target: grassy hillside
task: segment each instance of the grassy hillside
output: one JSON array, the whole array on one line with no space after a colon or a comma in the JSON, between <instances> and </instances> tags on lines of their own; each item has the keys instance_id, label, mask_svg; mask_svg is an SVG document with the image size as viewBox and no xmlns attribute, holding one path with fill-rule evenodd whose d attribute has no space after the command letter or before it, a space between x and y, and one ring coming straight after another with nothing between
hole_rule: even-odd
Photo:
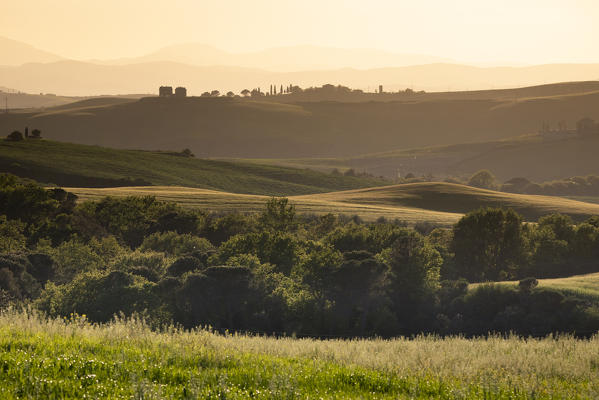
<instances>
[{"instance_id":1,"label":"grassy hillside","mask_svg":"<svg viewBox=\"0 0 599 400\"><path fill-rule=\"evenodd\" d=\"M437 177L452 176L468 177L480 169L489 169L502 181L517 177L525 177L533 181L542 182L576 176L599 174L599 165L596 161L596 149L599 145L599 137L582 137L572 135L556 139L547 139L535 134L497 141L437 146L383 152L353 157L326 158L272 159L243 159L239 161L300 168L307 168L328 172L335 168L341 170L352 169L395 178L398 172L403 176L410 172L417 175L432 174Z\"/></svg>"},{"instance_id":2,"label":"grassy hillside","mask_svg":"<svg viewBox=\"0 0 599 400\"><path fill-rule=\"evenodd\" d=\"M193 398L268 399L301 398L344 399L515 399L596 398L599 394L599 383L595 369L599 339L579 340L568 337L538 339L498 338L479 339L419 337L415 339L371 340L343 340L281 339L241 335L223 336L203 331L168 330L156 333L139 321L119 321L104 325L91 325L82 318L47 320L39 316L13 313L0 314L0 345L4 350L0 355L0 393L3 398Z\"/></svg>"},{"instance_id":3,"label":"grassy hillside","mask_svg":"<svg viewBox=\"0 0 599 400\"><path fill-rule=\"evenodd\" d=\"M167 99L149 98L119 104L82 107L76 104L51 111L0 115L0 131L8 132L26 126L40 128L47 138L79 143L102 145L109 147L178 150L189 147L199 157L281 158L316 157L347 157L398 149L498 140L536 132L544 121L555 127L560 120L572 127L583 115L599 120L599 91L575 94L521 99L421 99L400 101L347 103L335 102L308 102L288 104L238 99L210 98Z\"/></svg>"},{"instance_id":4,"label":"grassy hillside","mask_svg":"<svg viewBox=\"0 0 599 400\"><path fill-rule=\"evenodd\" d=\"M581 220L593 215L599 215L599 204L594 204L556 197L511 194L473 188L467 186L443 183L418 183L309 195L290 196L290 199L299 212L320 214L329 212L360 216L366 220L374 220L381 216L392 219L398 218L412 224L426 221L448 226L454 223L465 213L480 207L511 207L529 220L536 220L539 216L556 212L571 215L574 219ZM184 206L197 207L213 211L228 211L257 212L262 210L267 197L243 195L198 189L167 187L125 187L103 189L87 188L67 188L83 199L97 199L104 196L153 195L162 200L175 202Z\"/></svg>"},{"instance_id":5,"label":"grassy hillside","mask_svg":"<svg viewBox=\"0 0 599 400\"><path fill-rule=\"evenodd\" d=\"M81 200L95 200L107 196L143 196L150 195L164 201L171 201L186 207L195 207L214 212L230 212L234 211L251 213L263 211L265 202L270 198L268 196L248 195L181 187L122 187L120 188L65 188L71 192L77 194ZM330 213L352 215L357 215L368 221L373 221L380 217L384 217L392 220L397 218L412 224L420 222L434 222L438 224L448 226L453 224L460 218L461 214L434 211L416 208L401 207L321 200L317 196L309 197L291 196L290 198L299 213L316 214Z\"/></svg>"},{"instance_id":6,"label":"grassy hillside","mask_svg":"<svg viewBox=\"0 0 599 400\"><path fill-rule=\"evenodd\" d=\"M599 205L550 196L524 195L500 192L447 183L434 183L416 183L321 194L313 196L296 196L300 199L316 198L320 200L347 203L357 203L367 205L381 205L395 207L411 207L442 212L463 213L482 207L501 207L512 208L529 220L535 220L540 216L552 213L560 213L570 215L577 220L592 215L599 214Z\"/></svg>"},{"instance_id":7,"label":"grassy hillside","mask_svg":"<svg viewBox=\"0 0 599 400\"><path fill-rule=\"evenodd\" d=\"M566 295L571 295L575 297L595 303L599 305L599 273L589 273L591 274L579 275L563 278L543 279L539 279L538 287L543 288L543 287L555 289L560 291ZM499 282L497 284L511 285L516 286L519 282L509 281ZM481 284L472 284L471 286L473 287Z\"/></svg>"},{"instance_id":8,"label":"grassy hillside","mask_svg":"<svg viewBox=\"0 0 599 400\"><path fill-rule=\"evenodd\" d=\"M53 183L65 186L122 186L134 182L147 185L174 185L222 190L232 192L271 195L288 195L314 193L363 187L384 184L384 181L377 179L337 176L306 170L250 164L205 160L179 156L174 153L127 150L118 150L94 146L88 146L44 140L28 140L21 142L9 142L0 140L0 170L47 183Z\"/></svg>"}]
</instances>

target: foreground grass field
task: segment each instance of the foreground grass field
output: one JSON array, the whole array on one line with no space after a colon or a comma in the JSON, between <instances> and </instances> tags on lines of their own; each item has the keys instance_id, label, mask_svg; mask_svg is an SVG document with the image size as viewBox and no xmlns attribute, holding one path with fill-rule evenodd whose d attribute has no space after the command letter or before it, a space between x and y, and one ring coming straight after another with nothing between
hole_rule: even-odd
<instances>
[{"instance_id":1,"label":"foreground grass field","mask_svg":"<svg viewBox=\"0 0 599 400\"><path fill-rule=\"evenodd\" d=\"M559 197L524 195L498 192L447 183L415 183L309 195L289 196L299 213L321 214L330 212L351 215L358 215L365 220L371 221L381 217L392 219L398 218L409 223L426 222L433 222L440 225L452 225L465 213L481 207L507 207L512 208L529 220L533 221L544 215L556 212L569 215L578 221L587 218L591 215L599 215L599 204L592 204ZM216 191L178 187L125 187L104 189L92 188L66 188L84 200L100 198L106 196L152 195L161 200L172 201L184 206L197 207L210 211L223 212L235 211L246 212L257 212L262 210L268 197L264 196L243 195Z\"/></svg>"},{"instance_id":2,"label":"foreground grass field","mask_svg":"<svg viewBox=\"0 0 599 400\"><path fill-rule=\"evenodd\" d=\"M174 185L227 191L237 193L246 193L268 195L287 195L317 193L329 191L353 189L388 184L382 179L345 176L336 176L310 170L273 166L208 160L182 156L175 153L129 150L119 150L96 146L90 146L44 140L28 140L20 142L9 142L0 140L0 170L36 180L40 182L69 186L103 187L112 186L124 186L119 180L140 180L149 185Z\"/></svg>"},{"instance_id":3,"label":"foreground grass field","mask_svg":"<svg viewBox=\"0 0 599 400\"><path fill-rule=\"evenodd\" d=\"M423 398L458 399L545 399L553 398L584 399L599 397L599 337L579 341L569 337L538 339L498 338L479 339L418 337L414 339L374 340L321 340L220 335L201 330L188 332L172 329L155 333L138 320L118 321L102 326L88 324L84 318L76 317L69 320L48 320L35 314L8 311L0 314L0 396L4 399L29 398L198 398L233 399L248 398L279 399L406 399Z\"/></svg>"}]
</instances>

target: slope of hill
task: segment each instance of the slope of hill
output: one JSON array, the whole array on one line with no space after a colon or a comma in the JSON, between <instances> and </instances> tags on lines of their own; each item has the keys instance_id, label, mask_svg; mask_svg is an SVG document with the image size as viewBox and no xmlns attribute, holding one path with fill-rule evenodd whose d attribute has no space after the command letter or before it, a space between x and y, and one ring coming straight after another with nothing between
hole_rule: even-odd
<instances>
[{"instance_id":1,"label":"slope of hill","mask_svg":"<svg viewBox=\"0 0 599 400\"><path fill-rule=\"evenodd\" d=\"M78 98L63 96L59 96L52 94L31 94L14 91L2 90L0 88L0 97L2 109L6 108L10 110L28 108L40 108L60 106L77 101Z\"/></svg>"},{"instance_id":2,"label":"slope of hill","mask_svg":"<svg viewBox=\"0 0 599 400\"><path fill-rule=\"evenodd\" d=\"M531 135L513 139L480 143L415 149L369 155L344 160L340 163L348 167L364 170L377 175L392 176L399 170L403 175L409 172L420 174L430 173L436 176L457 175L467 176L482 169L488 169L502 181L517 177L525 177L533 181L542 182L576 176L599 174L599 167L596 156L596 150L599 146L599 137L580 137L576 135L565 135L558 139L545 138L541 135ZM302 162L288 163L298 168ZM319 170L327 171L327 167Z\"/></svg>"},{"instance_id":3,"label":"slope of hill","mask_svg":"<svg viewBox=\"0 0 599 400\"><path fill-rule=\"evenodd\" d=\"M578 220L583 219L591 215L599 215L599 205L551 196L523 195L486 190L457 184L432 182L433 183L415 183L354 190L295 197L299 199L317 199L321 201L360 204L370 206L402 207L417 208L441 212L446 212L463 214L481 207L501 207L510 208L521 214L528 220L537 220L540 216L552 213L560 213L569 215Z\"/></svg>"},{"instance_id":4,"label":"slope of hill","mask_svg":"<svg viewBox=\"0 0 599 400\"><path fill-rule=\"evenodd\" d=\"M599 120L599 92L581 94L535 98L514 102L510 100L442 100L351 103L317 102L286 104L223 98L191 98L181 99L145 98L140 101L86 108L84 113L77 104L55 110L14 114L0 114L0 130L9 133L17 127L35 126L42 130L47 138L78 143L103 145L109 147L177 150L188 148L201 157L278 158L315 157L347 157L398 149L498 140L537 131L544 120L554 126L564 120L571 126L584 115Z\"/></svg>"},{"instance_id":5,"label":"slope of hill","mask_svg":"<svg viewBox=\"0 0 599 400\"><path fill-rule=\"evenodd\" d=\"M386 184L382 179L336 176L313 171L278 167L197 159L183 156L179 153L121 150L41 140L27 140L22 142L0 141L0 171L13 173L19 176L30 178L43 182L67 186L119 186L135 184L178 185L223 190L240 193L248 193L270 195L287 195L313 193Z\"/></svg>"},{"instance_id":6,"label":"slope of hill","mask_svg":"<svg viewBox=\"0 0 599 400\"><path fill-rule=\"evenodd\" d=\"M578 275L562 278L540 279L538 281L538 286L542 288L544 287L558 290L565 295L573 296L599 305L599 273L589 273L591 274ZM517 286L518 282L516 281L504 281L497 284ZM482 284L471 284L470 287L475 287Z\"/></svg>"},{"instance_id":7,"label":"slope of hill","mask_svg":"<svg viewBox=\"0 0 599 400\"><path fill-rule=\"evenodd\" d=\"M268 196L238 194L226 192L180 187L154 187L86 188L75 188L69 187L65 189L76 194L80 200L96 200L106 196L154 196L161 201L170 201L186 207L199 208L203 210L217 212L234 212L253 213L260 212L264 209L264 205L269 198ZM418 208L390 206L377 204L373 205L367 204L325 200L315 197L288 196L298 212L302 214L320 215L330 213L351 216L357 215L366 221L373 221L381 217L391 220L399 219L410 224L415 224L421 222L429 222L444 226L450 226L459 220L461 214L428 210Z\"/></svg>"},{"instance_id":8,"label":"slope of hill","mask_svg":"<svg viewBox=\"0 0 599 400\"><path fill-rule=\"evenodd\" d=\"M351 168L376 175L392 178L412 173L417 176L431 174L438 178L459 176L466 179L478 170L489 169L501 182L516 177L523 177L536 182L542 182L578 176L595 175L599 174L599 163L597 163L596 150L599 146L599 136L581 137L575 134L566 134L554 137L534 134L504 140L443 146L437 146L382 152L353 157L324 158L254 159L240 159L239 161L299 168L309 168L330 173L334 168L343 171Z\"/></svg>"},{"instance_id":9,"label":"slope of hill","mask_svg":"<svg viewBox=\"0 0 599 400\"><path fill-rule=\"evenodd\" d=\"M52 53L38 49L30 45L17 41L2 37L0 37L0 65L9 66L16 66L28 63L46 63L59 61L63 58Z\"/></svg>"},{"instance_id":10,"label":"slope of hill","mask_svg":"<svg viewBox=\"0 0 599 400\"><path fill-rule=\"evenodd\" d=\"M365 220L372 221L380 217L403 220L411 224L422 222L431 222L439 225L448 226L456 222L465 213L481 207L509 207L522 214L527 220L532 221L543 215L557 212L571 216L576 220L583 220L592 215L599 215L599 205L554 197L509 194L444 183L422 183L379 187L357 190L293 196L288 197L299 212L313 214L336 213L359 216ZM83 199L96 199L106 196L152 195L162 200L175 202L184 206L195 207L218 212L229 211L258 212L262 210L267 197L179 187L124 187L120 188L66 188Z\"/></svg>"}]
</instances>

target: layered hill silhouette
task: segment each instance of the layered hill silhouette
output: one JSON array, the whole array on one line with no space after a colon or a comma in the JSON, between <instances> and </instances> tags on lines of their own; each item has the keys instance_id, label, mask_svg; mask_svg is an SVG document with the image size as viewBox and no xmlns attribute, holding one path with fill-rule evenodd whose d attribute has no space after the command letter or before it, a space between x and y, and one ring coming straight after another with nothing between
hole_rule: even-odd
<instances>
[{"instance_id":1,"label":"layered hill silhouette","mask_svg":"<svg viewBox=\"0 0 599 400\"><path fill-rule=\"evenodd\" d=\"M285 85L293 84L303 87L320 86L324 84L343 85L372 92L381 84L387 92L408 88L430 91L438 91L516 87L566 81L599 80L599 64L556 64L525 67L494 67L488 68L442 63L365 70L351 68L286 72L273 72L263 69L232 66L198 66L168 61L156 61L122 65L110 65L77 61L60 61L42 64L38 63L0 67L1 85L17 88L22 91L36 93L43 92L83 96L105 94L146 93L157 90L158 86L167 83L186 86L193 95L215 89L225 92L231 90L238 93L243 89L261 87L264 91L270 84Z\"/></svg>"},{"instance_id":2,"label":"layered hill silhouette","mask_svg":"<svg viewBox=\"0 0 599 400\"><path fill-rule=\"evenodd\" d=\"M235 54L197 43L173 45L140 57L111 60L74 61L36 48L24 43L0 37L0 85L31 93L54 93L62 95L81 96L151 92L164 83L187 86L191 93L198 94L215 89L225 92L231 90L238 92L245 88L267 87L271 84L284 85L292 84L307 87L329 84L342 85L374 92L378 85L383 85L385 90L393 92L407 87L429 91L465 90L514 87L565 81L599 80L599 64L554 64L514 67L479 67L459 64L454 61L432 56L412 54L399 54L370 49L344 49L314 46L298 46L275 48L252 52Z\"/></svg>"},{"instance_id":3,"label":"layered hill silhouette","mask_svg":"<svg viewBox=\"0 0 599 400\"><path fill-rule=\"evenodd\" d=\"M599 121L599 91L579 94L526 98L515 101L511 99L437 100L347 103L341 102L303 102L287 104L239 99L215 98L146 98L139 100L113 100L106 98L90 102L76 103L42 111L0 114L0 131L9 133L27 126L41 129L45 137L56 140L121 148L178 150L188 147L199 157L276 158L320 157L350 157L401 149L495 141L537 132L544 122L554 126L562 121L571 128L585 115ZM505 163L517 162L506 157ZM419 158L417 153L408 156Z\"/></svg>"},{"instance_id":4,"label":"layered hill silhouette","mask_svg":"<svg viewBox=\"0 0 599 400\"><path fill-rule=\"evenodd\" d=\"M16 66L28 63L49 63L59 61L63 59L61 56L42 50L35 48L35 47L22 42L10 39L4 37L0 37L0 65L11 66ZM5 82L0 82L1 85Z\"/></svg>"},{"instance_id":5,"label":"layered hill silhouette","mask_svg":"<svg viewBox=\"0 0 599 400\"><path fill-rule=\"evenodd\" d=\"M188 43L168 46L146 55L139 57L105 61L106 64L131 64L148 62L167 61L199 66L212 66L217 65L264 69L272 71L285 72L308 70L336 69L349 67L361 69L415 65L444 62L449 62L450 60L438 57L414 54L401 54L372 49L347 49L330 47L306 45L272 48L259 51L239 53L233 53L200 43Z\"/></svg>"}]
</instances>

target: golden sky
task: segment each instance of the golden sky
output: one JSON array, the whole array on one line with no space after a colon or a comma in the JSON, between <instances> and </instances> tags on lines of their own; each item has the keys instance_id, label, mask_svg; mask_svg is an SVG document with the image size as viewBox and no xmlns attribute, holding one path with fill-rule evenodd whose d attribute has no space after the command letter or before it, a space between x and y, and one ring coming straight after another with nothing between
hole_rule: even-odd
<instances>
[{"instance_id":1,"label":"golden sky","mask_svg":"<svg viewBox=\"0 0 599 400\"><path fill-rule=\"evenodd\" d=\"M599 35L599 0L417 0L413 1L391 0L0 0L0 36L22 41L63 56L78 59L107 59L142 55L167 45L188 42L199 42L234 52L242 52L282 46L305 44L352 48L373 48L402 53L417 53L449 58L461 62L492 64L534 64L558 62L599 62L597 39Z\"/></svg>"}]
</instances>

